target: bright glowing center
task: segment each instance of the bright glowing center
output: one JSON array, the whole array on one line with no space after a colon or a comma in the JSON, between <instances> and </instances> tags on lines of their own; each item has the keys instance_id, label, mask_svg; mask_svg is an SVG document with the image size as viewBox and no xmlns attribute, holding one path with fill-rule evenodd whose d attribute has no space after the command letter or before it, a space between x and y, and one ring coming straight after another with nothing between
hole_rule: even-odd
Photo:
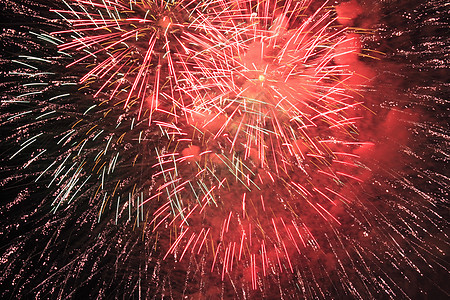
<instances>
[{"instance_id":1,"label":"bright glowing center","mask_svg":"<svg viewBox=\"0 0 450 300\"><path fill-rule=\"evenodd\" d=\"M171 25L171 21L170 17L166 16L164 16L159 20L158 24L160 27L167 30Z\"/></svg>"}]
</instances>

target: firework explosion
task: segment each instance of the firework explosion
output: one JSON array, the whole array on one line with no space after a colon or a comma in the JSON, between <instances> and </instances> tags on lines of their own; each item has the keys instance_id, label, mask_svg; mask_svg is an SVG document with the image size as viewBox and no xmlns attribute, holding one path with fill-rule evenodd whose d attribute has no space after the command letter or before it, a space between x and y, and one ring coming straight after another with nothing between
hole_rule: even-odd
<instances>
[{"instance_id":1,"label":"firework explosion","mask_svg":"<svg viewBox=\"0 0 450 300\"><path fill-rule=\"evenodd\" d=\"M234 298L416 298L420 296L445 297L447 272L447 178L440 167L427 166L427 154L446 164L446 125L421 116L428 104L425 85L400 93L398 63L386 58L393 48L388 39L412 29L394 32L373 16L384 7L378 4L368 12L356 1L333 3L326 1L208 1L68 1L55 4L7 4L15 14L33 22L3 31L6 49L21 55L6 54L3 64L9 90L2 98L3 155L2 176L8 202L1 208L5 226L1 282L5 296L68 297L204 298L209 297ZM446 7L438 1L423 7L435 12L434 27L441 28L440 11ZM411 138L431 146L420 149L410 142ZM433 101L439 114L444 112L437 96ZM445 45L445 40L436 40L425 42ZM410 71L425 67L411 64ZM444 67L435 62L435 71Z\"/></svg>"}]
</instances>

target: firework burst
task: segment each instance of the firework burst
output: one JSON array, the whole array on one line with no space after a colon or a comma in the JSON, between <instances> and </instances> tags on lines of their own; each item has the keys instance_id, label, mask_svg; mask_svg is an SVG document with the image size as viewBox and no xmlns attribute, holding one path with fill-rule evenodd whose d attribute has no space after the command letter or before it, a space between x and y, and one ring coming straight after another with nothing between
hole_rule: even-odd
<instances>
[{"instance_id":1,"label":"firework burst","mask_svg":"<svg viewBox=\"0 0 450 300\"><path fill-rule=\"evenodd\" d=\"M170 138L174 149L158 155L160 171L154 174L164 178L157 191L148 201L163 195L167 196L152 221L156 230L167 222L174 232L173 243L165 256L179 251L180 260L187 251L200 253L203 248L212 254L212 271L217 264L223 280L226 274L245 257L245 264L253 289L257 288L258 276L277 270L294 272L291 256L307 245L318 248L319 244L309 228L308 221L314 214L325 222L339 224L339 220L329 211L332 207L349 200L338 192L347 180L362 181L346 171L355 167L358 155L352 152L366 143L357 140L354 124L358 118L355 111L359 104L351 94L345 93L349 88L345 83L352 75L345 66L334 63L336 58L344 54L335 50L348 40L342 31L329 29L334 22L327 12L318 11L303 22L294 17L289 19L284 15L296 13L306 7L285 5L278 9L269 2L261 2L255 12L236 9L224 18L237 26L229 28L229 32L239 32L239 36L233 35L226 41L211 43L221 45L211 52L214 68L201 65L203 80L214 82L209 87L222 83L206 97L195 98L187 108L188 122L179 128L169 127L174 137L182 134L182 138ZM278 11L278 16L271 18L268 14L269 8ZM277 194L271 195L265 191L268 187ZM207 77L204 70L210 70Z\"/></svg>"},{"instance_id":2,"label":"firework burst","mask_svg":"<svg viewBox=\"0 0 450 300\"><path fill-rule=\"evenodd\" d=\"M34 224L28 238L14 240L15 228L7 226L8 245L2 257L2 284L14 277L6 293L33 294L44 297L53 290L51 282L64 283L57 297L78 297L87 285L89 296L109 297L110 293L142 296L205 297L221 294L221 298L278 297L326 298L331 297L378 298L415 297L398 276L413 281L418 274L430 276L429 267L442 275L447 265L443 258L447 242L445 217L434 208L431 199L412 184L407 171L394 162L404 159L398 152L413 153L408 144L409 127L398 121L403 118L419 127L417 112L384 108L371 93L375 84L385 84L370 67L383 54L361 48L361 39L372 40L374 32L353 27L364 12L355 0L332 7L328 1L227 1L123 1L71 0L49 10L52 16L42 18L48 28L26 34L18 45L37 48L35 53L8 60L10 84L21 84L3 97L2 127L9 130L4 145L17 145L5 152L3 187L22 181L27 187L3 211L31 208L17 224ZM38 204L29 203L31 186L46 195ZM45 246L26 254L35 237L47 241ZM415 192L406 202L399 187ZM58 257L58 249L71 248L65 258ZM447 294L441 284L435 284L439 294ZM13 274L30 274L27 281ZM68 242L73 232L79 241ZM42 265L43 272L31 271Z\"/></svg>"}]
</instances>

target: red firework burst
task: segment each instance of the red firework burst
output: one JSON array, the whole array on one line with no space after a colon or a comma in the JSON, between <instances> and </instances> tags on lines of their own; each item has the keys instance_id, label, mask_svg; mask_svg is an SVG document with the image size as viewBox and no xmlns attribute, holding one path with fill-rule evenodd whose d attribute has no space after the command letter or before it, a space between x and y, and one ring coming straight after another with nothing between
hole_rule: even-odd
<instances>
[{"instance_id":1,"label":"red firework burst","mask_svg":"<svg viewBox=\"0 0 450 300\"><path fill-rule=\"evenodd\" d=\"M146 205L151 216L149 223L152 231L170 231L170 241L164 259L172 255L181 261L186 254L197 255L208 253L212 271L218 270L224 280L226 273L247 271L253 288L257 288L258 277L273 272L294 271L292 260L307 247L317 249L320 245L311 228L317 217L332 227L341 225L337 216L343 204L350 202L343 191L345 183L362 181L355 174L358 156L356 150L366 143L359 141L355 125L360 116L357 109L361 103L352 91L354 87L352 58L358 54L357 35L346 35L347 29L339 26L330 9L325 8L326 3L306 18L302 15L310 10L310 1L200 1L78 1L70 1L69 9L56 11L67 19L74 29L59 34L71 33L74 37L59 47L60 51L71 51L80 55L67 67L84 63L89 71L79 81L94 91L94 96L105 102L121 103L126 111L135 111L138 119L147 118L151 128L158 129L165 138L163 144L155 145L153 153L157 160L149 174L154 183L147 200L141 200L138 212Z\"/></svg>"}]
</instances>

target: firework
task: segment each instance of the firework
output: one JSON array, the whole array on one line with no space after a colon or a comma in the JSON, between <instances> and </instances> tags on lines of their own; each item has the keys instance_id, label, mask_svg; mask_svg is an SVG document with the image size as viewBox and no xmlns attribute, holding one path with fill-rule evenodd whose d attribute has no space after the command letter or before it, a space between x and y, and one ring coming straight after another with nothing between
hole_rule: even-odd
<instances>
[{"instance_id":1,"label":"firework","mask_svg":"<svg viewBox=\"0 0 450 300\"><path fill-rule=\"evenodd\" d=\"M416 110L385 109L371 92L376 83L381 86L388 81L374 79L379 52L362 49L361 40L377 36L372 31L353 27L365 12L355 0L333 7L327 1L66 1L48 11L60 21L43 18L50 28L31 33L21 42L28 48L35 42L37 52L11 59L10 82L22 85L3 98L3 128L16 127L4 140L19 146L6 152L4 186L23 181L27 186L5 211L28 206L33 213L21 220L34 219L30 237L10 242L2 257L5 275L2 284L14 274L32 274L25 284L22 275L16 276L6 293L33 294L43 297L52 290L53 282L64 283L58 297L82 296L86 284L89 296L109 297L110 293L142 296L205 297L220 293L222 298L243 297L287 297L322 298L333 297L376 298L379 292L390 298L415 296L399 278L415 280L420 273L430 277L429 267L442 273L447 267L442 257L447 244L445 216L432 206L432 200L407 178L423 171L405 169L400 162L405 159L398 151L413 153L408 142L410 126L398 120L405 119L412 124L424 124ZM47 241L45 247L15 255L18 249L33 248L33 237ZM29 203L32 185L46 195L40 203ZM79 241L70 242L69 253L59 258L56 252L71 240L71 231ZM417 194L406 199L399 188L406 188ZM7 235L10 240L16 233L9 225ZM436 284L437 294L446 293L441 285ZM38 264L43 266L43 272L32 271ZM118 285L124 290L113 292Z\"/></svg>"}]
</instances>

